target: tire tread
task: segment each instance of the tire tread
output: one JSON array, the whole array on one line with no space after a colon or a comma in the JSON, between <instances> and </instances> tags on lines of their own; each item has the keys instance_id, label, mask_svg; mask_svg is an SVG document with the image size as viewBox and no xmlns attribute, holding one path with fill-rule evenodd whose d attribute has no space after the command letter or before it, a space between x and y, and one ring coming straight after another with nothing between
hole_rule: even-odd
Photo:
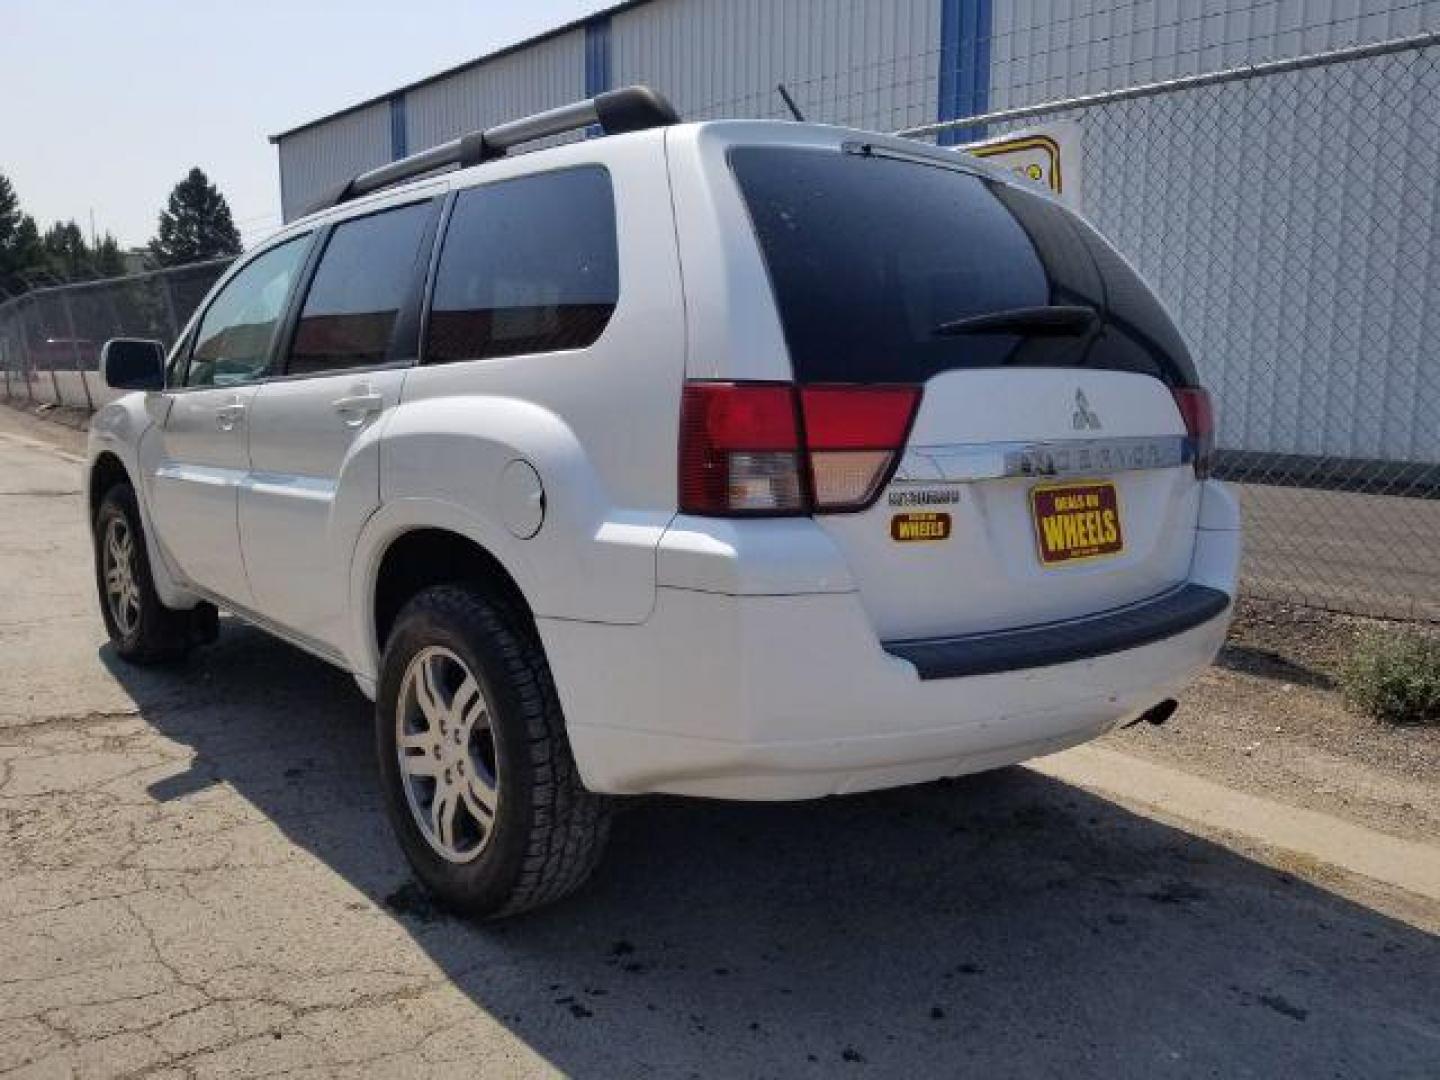
<instances>
[{"instance_id":1,"label":"tire tread","mask_svg":"<svg viewBox=\"0 0 1440 1080\"><path fill-rule=\"evenodd\" d=\"M524 618L470 584L432 586L408 602L396 625L412 614L431 613L464 628L476 643L487 642L504 669L518 704L515 719L522 723L530 768L530 825L518 876L508 897L490 916L509 916L549 904L574 891L590 876L604 853L611 821L611 800L588 791L582 783L570 749L563 714L543 647Z\"/></svg>"}]
</instances>

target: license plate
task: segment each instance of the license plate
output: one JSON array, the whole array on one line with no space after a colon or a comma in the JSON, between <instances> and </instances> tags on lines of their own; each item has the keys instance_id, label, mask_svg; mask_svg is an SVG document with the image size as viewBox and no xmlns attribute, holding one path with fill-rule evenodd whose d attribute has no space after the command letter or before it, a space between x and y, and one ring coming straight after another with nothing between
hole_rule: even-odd
<instances>
[{"instance_id":1,"label":"license plate","mask_svg":"<svg viewBox=\"0 0 1440 1080\"><path fill-rule=\"evenodd\" d=\"M1123 552L1124 544L1118 495L1115 485L1109 481L1065 485L1039 486L1031 489L1030 496L1040 562L1046 566L1111 556Z\"/></svg>"}]
</instances>

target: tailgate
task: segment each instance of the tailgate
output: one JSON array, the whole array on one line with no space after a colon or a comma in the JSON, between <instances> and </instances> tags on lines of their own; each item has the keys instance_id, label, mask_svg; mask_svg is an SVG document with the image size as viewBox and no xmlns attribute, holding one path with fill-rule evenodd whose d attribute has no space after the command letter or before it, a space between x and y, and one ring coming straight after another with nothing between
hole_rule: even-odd
<instances>
[{"instance_id":1,"label":"tailgate","mask_svg":"<svg viewBox=\"0 0 1440 1080\"><path fill-rule=\"evenodd\" d=\"M1196 387L1194 368L1182 339L1148 286L1096 231L1062 205L954 156L844 140L831 147L737 146L728 155L768 271L796 384L806 387L919 386L922 399L893 476L866 509L853 513L818 513L815 518L844 553L879 637L889 639L983 632L1084 617L1151 597L1187 579L1200 500L1192 443L1175 394Z\"/></svg>"},{"instance_id":2,"label":"tailgate","mask_svg":"<svg viewBox=\"0 0 1440 1080\"><path fill-rule=\"evenodd\" d=\"M1032 625L1104 611L1153 596L1187 577L1193 547L1200 489L1186 455L1185 430L1169 391L1155 379L1115 372L981 370L945 373L928 382L906 451L892 481L871 508L852 515L820 515L816 519L844 553L878 635L885 639L925 637ZM1076 431L1077 400L1104 427Z\"/></svg>"}]
</instances>

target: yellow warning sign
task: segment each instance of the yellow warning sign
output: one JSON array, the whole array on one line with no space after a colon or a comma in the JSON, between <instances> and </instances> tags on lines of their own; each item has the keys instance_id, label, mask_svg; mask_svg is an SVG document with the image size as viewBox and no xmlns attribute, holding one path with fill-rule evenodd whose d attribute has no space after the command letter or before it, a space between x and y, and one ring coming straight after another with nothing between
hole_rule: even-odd
<instances>
[{"instance_id":1,"label":"yellow warning sign","mask_svg":"<svg viewBox=\"0 0 1440 1080\"><path fill-rule=\"evenodd\" d=\"M964 151L1007 169L1022 178L1047 188L1067 203L1078 208L1079 125L1072 121L1062 121L1040 127L1014 132L961 147Z\"/></svg>"}]
</instances>

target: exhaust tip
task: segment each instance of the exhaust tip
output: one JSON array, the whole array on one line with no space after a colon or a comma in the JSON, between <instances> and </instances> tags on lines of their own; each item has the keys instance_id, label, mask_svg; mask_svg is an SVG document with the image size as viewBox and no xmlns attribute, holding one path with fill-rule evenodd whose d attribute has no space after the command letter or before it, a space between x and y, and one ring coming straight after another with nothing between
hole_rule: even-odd
<instances>
[{"instance_id":1,"label":"exhaust tip","mask_svg":"<svg viewBox=\"0 0 1440 1080\"><path fill-rule=\"evenodd\" d=\"M1132 727L1144 722L1152 726L1160 726L1166 723L1178 709L1178 700L1170 698L1160 702L1141 714L1125 726Z\"/></svg>"}]
</instances>

